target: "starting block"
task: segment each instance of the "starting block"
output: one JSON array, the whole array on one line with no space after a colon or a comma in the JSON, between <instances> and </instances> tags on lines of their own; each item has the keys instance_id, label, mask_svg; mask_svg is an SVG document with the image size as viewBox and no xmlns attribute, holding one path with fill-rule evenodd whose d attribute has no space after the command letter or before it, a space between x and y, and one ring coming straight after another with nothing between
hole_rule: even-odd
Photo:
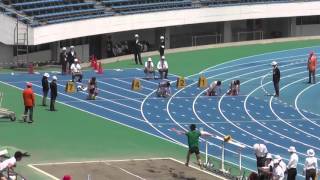
<instances>
[{"instance_id":1,"label":"starting block","mask_svg":"<svg viewBox=\"0 0 320 180\"><path fill-rule=\"evenodd\" d=\"M202 88L206 88L208 86L208 82L206 78L207 77L201 76L200 75L198 82L198 87Z\"/></svg>"},{"instance_id":2,"label":"starting block","mask_svg":"<svg viewBox=\"0 0 320 180\"><path fill-rule=\"evenodd\" d=\"M69 93L73 93L76 92L76 86L74 82L70 81L68 81L65 88L65 92Z\"/></svg>"},{"instance_id":3,"label":"starting block","mask_svg":"<svg viewBox=\"0 0 320 180\"><path fill-rule=\"evenodd\" d=\"M131 89L135 91L139 91L141 88L141 81L137 79L134 79L132 82Z\"/></svg>"},{"instance_id":4,"label":"starting block","mask_svg":"<svg viewBox=\"0 0 320 180\"><path fill-rule=\"evenodd\" d=\"M176 86L176 87L180 89L180 88L184 88L186 86L186 82L184 77L179 77L178 79L177 77Z\"/></svg>"}]
</instances>

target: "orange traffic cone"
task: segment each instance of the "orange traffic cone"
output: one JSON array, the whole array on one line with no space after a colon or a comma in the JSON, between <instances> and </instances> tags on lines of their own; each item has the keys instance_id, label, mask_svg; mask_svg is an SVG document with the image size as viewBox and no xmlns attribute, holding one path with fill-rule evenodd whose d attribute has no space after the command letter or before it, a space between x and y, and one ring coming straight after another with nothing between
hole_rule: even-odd
<instances>
[{"instance_id":1,"label":"orange traffic cone","mask_svg":"<svg viewBox=\"0 0 320 180\"><path fill-rule=\"evenodd\" d=\"M98 67L98 72L96 73L100 74L103 74L103 70L102 63L100 61Z\"/></svg>"},{"instance_id":2,"label":"orange traffic cone","mask_svg":"<svg viewBox=\"0 0 320 180\"><path fill-rule=\"evenodd\" d=\"M34 74L34 70L33 63L31 63L29 64L28 73L30 74Z\"/></svg>"}]
</instances>

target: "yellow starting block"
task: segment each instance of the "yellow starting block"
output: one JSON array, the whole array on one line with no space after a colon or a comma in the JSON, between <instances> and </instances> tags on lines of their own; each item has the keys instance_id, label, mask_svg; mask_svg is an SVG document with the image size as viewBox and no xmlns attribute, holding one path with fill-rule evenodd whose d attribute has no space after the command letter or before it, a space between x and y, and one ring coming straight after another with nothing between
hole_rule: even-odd
<instances>
[{"instance_id":1,"label":"yellow starting block","mask_svg":"<svg viewBox=\"0 0 320 180\"><path fill-rule=\"evenodd\" d=\"M70 81L68 81L65 88L65 92L69 93L73 93L76 92L76 86L74 82Z\"/></svg>"},{"instance_id":2,"label":"yellow starting block","mask_svg":"<svg viewBox=\"0 0 320 180\"><path fill-rule=\"evenodd\" d=\"M177 78L176 87L179 88L184 88L186 86L186 82L184 78L185 77L179 77Z\"/></svg>"},{"instance_id":3,"label":"yellow starting block","mask_svg":"<svg viewBox=\"0 0 320 180\"><path fill-rule=\"evenodd\" d=\"M141 88L141 81L137 79L134 79L132 82L132 84L131 89L135 91L139 91Z\"/></svg>"},{"instance_id":4,"label":"yellow starting block","mask_svg":"<svg viewBox=\"0 0 320 180\"><path fill-rule=\"evenodd\" d=\"M201 76L200 75L198 82L198 87L202 88L206 88L208 86L208 82L206 78L207 77Z\"/></svg>"}]
</instances>

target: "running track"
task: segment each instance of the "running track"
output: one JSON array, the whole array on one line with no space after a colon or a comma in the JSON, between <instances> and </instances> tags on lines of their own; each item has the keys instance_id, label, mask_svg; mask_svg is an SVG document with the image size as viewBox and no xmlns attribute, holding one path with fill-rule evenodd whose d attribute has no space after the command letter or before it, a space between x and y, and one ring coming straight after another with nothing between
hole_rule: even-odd
<instances>
[{"instance_id":1,"label":"running track","mask_svg":"<svg viewBox=\"0 0 320 180\"><path fill-rule=\"evenodd\" d=\"M82 92L71 94L65 94L64 89L66 82L71 77L58 75L59 102L92 114L130 127L167 140L180 145L186 146L186 137L171 130L174 129L187 131L190 124L195 123L198 127L217 135L222 136L230 134L233 138L247 146L243 151L243 166L254 171L256 163L252 148L253 143L265 143L272 154L280 154L286 161L289 157L287 150L289 146L294 145L298 152L300 158L298 168L299 178L302 179L302 170L306 151L310 148L314 149L317 156L320 151L320 124L319 83L313 84L307 84L306 59L310 50L316 50L320 47L310 47L264 54L239 59L215 66L187 78L187 87L180 89L172 88L173 95L166 99L156 97L155 90L159 81L155 80L147 81L143 79L145 73L140 69L122 69L106 70L102 76L90 71L85 72L85 78L96 76L98 80L99 96L95 101L86 101L86 93ZM222 92L226 92L231 80L238 78L241 82L240 95L231 97L224 94L218 97L204 97L204 89L197 88L197 81L200 74L206 76L210 83L214 80L223 80ZM41 95L41 74L32 75L20 73L15 75L5 74L0 75L0 81L16 88L24 88L26 80L32 82L36 93ZM280 98L273 98L273 84L270 63L274 60L278 61L281 72L281 86ZM209 142L209 154L220 158L221 150L221 142L213 138L206 138ZM238 148L229 144L226 147L226 160L232 163L238 163ZM133 77L141 79L143 89L137 92L130 90ZM201 139L201 149L204 153L204 139ZM177 77L172 74L168 79L175 81Z\"/></svg>"}]
</instances>

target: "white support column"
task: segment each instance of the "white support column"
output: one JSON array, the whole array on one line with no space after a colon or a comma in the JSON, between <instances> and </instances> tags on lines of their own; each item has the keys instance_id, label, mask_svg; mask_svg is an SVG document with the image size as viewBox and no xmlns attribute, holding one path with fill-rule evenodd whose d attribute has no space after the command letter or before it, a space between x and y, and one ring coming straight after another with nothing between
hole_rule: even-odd
<instances>
[{"instance_id":1,"label":"white support column","mask_svg":"<svg viewBox=\"0 0 320 180\"><path fill-rule=\"evenodd\" d=\"M291 20L290 25L291 23L290 28L290 36L293 37L297 36L296 31L296 26L297 28L296 23L296 17L292 17Z\"/></svg>"},{"instance_id":2,"label":"white support column","mask_svg":"<svg viewBox=\"0 0 320 180\"><path fill-rule=\"evenodd\" d=\"M225 43L227 42L231 42L232 40L232 33L231 22L229 21L225 22L224 21L223 30L223 38Z\"/></svg>"},{"instance_id":3,"label":"white support column","mask_svg":"<svg viewBox=\"0 0 320 180\"><path fill-rule=\"evenodd\" d=\"M170 31L170 27L166 27L165 30L165 49L169 49L170 47L170 33L171 35Z\"/></svg>"}]
</instances>

